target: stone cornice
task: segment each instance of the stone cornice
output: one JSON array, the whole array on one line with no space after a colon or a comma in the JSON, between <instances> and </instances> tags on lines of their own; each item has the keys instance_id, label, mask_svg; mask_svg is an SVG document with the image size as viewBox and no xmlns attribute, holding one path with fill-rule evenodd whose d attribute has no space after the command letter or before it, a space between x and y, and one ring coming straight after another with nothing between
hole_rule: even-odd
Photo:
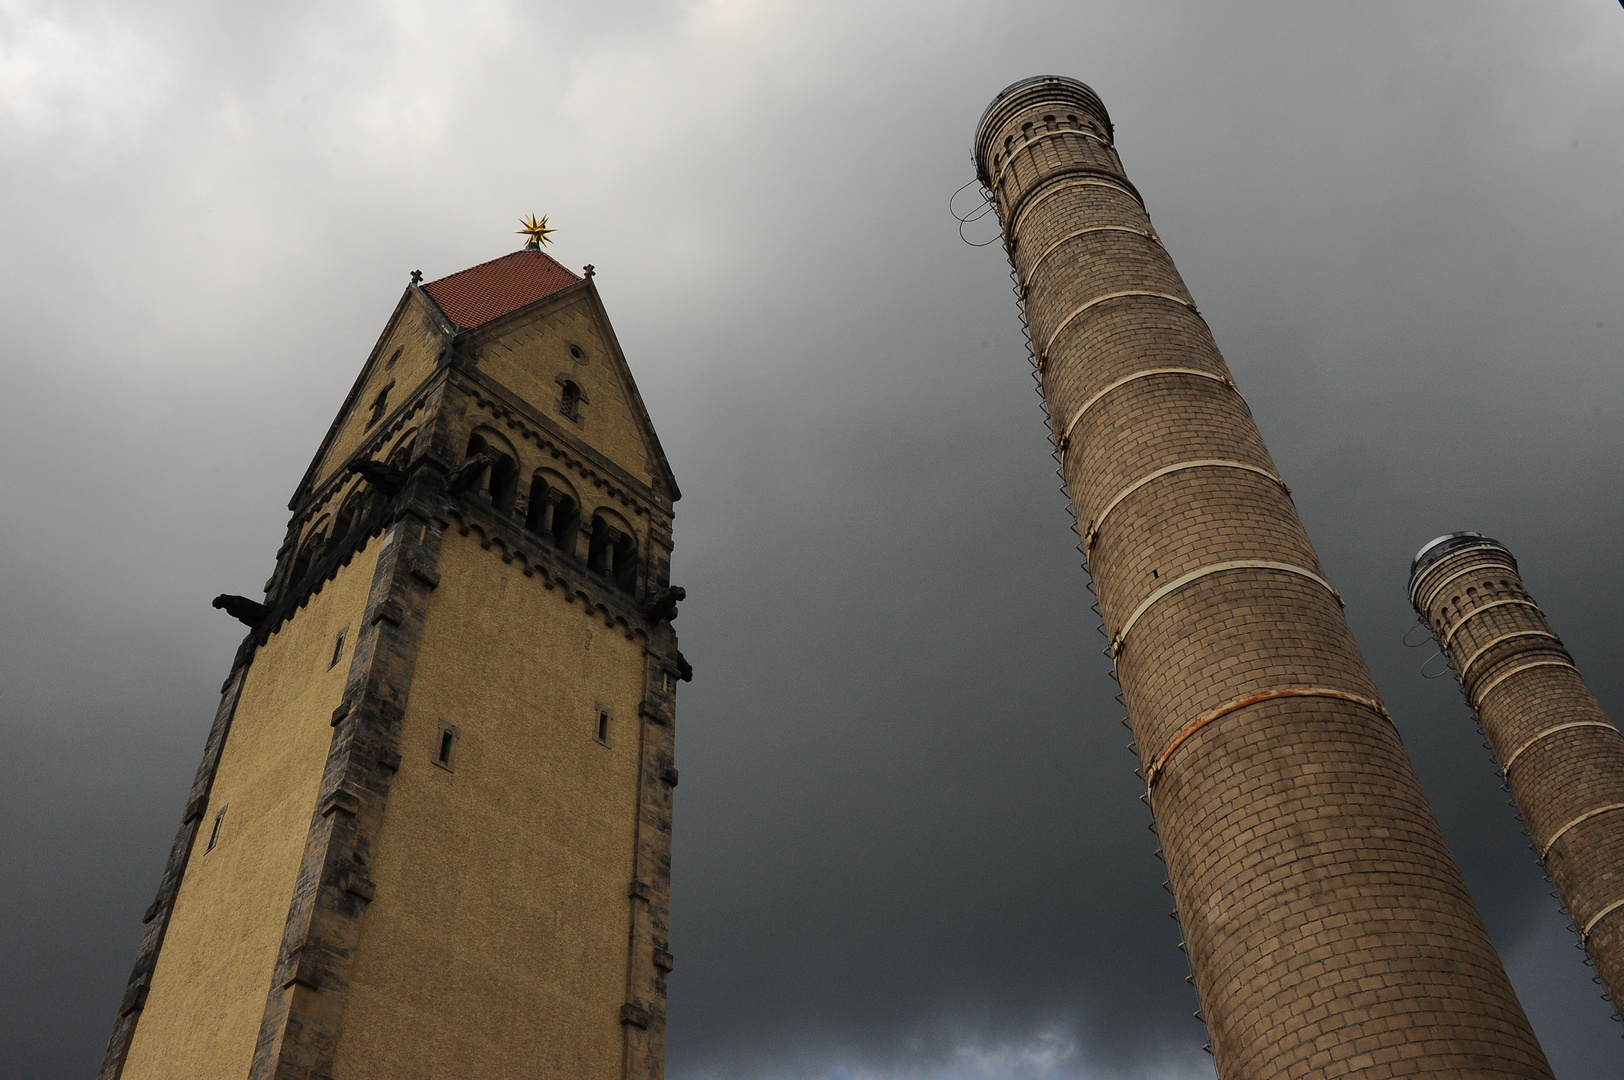
<instances>
[{"instance_id":1,"label":"stone cornice","mask_svg":"<svg viewBox=\"0 0 1624 1080\"><path fill-rule=\"evenodd\" d=\"M650 626L637 599L588 569L582 560L559 551L476 500L456 499L445 509L446 522L464 536L476 534L482 548L498 553L505 563L518 563L525 577L539 577L546 589L561 589L567 602L582 601L585 611L596 613L609 626L618 629L629 639L639 639L651 644L659 628Z\"/></svg>"},{"instance_id":2,"label":"stone cornice","mask_svg":"<svg viewBox=\"0 0 1624 1080\"><path fill-rule=\"evenodd\" d=\"M332 538L332 546L312 568L282 596L274 600L268 618L245 637L234 662L233 669L248 664L257 650L362 552L394 522L412 513L458 531L460 535L476 534L483 549L496 551L507 563L518 562L525 577L539 577L547 589L562 588L568 602L582 601L585 610L599 613L606 625L620 629L628 637L650 642L658 635L644 614L639 600L588 569L580 558L565 553L526 530L473 496L429 496L418 487L426 481L416 479L406 492L374 509L345 536Z\"/></svg>"}]
</instances>

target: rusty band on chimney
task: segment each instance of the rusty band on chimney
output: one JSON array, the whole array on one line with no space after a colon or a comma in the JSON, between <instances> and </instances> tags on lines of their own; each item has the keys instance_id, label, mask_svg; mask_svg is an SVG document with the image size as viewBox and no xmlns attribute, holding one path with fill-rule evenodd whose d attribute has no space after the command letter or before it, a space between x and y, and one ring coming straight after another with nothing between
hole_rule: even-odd
<instances>
[{"instance_id":1,"label":"rusty band on chimney","mask_svg":"<svg viewBox=\"0 0 1624 1080\"><path fill-rule=\"evenodd\" d=\"M1153 786L1173 755L1182 745L1203 728L1229 714L1252 705L1267 701L1286 698L1325 698L1352 702L1375 712L1391 724L1391 716L1380 702L1372 698L1333 688L1313 686L1284 686L1249 693L1235 698L1201 714L1178 731L1145 771L1147 788Z\"/></svg>"},{"instance_id":2,"label":"rusty band on chimney","mask_svg":"<svg viewBox=\"0 0 1624 1080\"><path fill-rule=\"evenodd\" d=\"M1200 468L1228 468L1248 471L1272 481L1289 495L1291 490L1280 477L1256 465L1229 459L1199 459L1173 464L1160 468L1133 482L1115 495L1087 528L1084 534L1085 548L1092 550L1104 521L1118 505L1135 492L1159 478L1185 470Z\"/></svg>"},{"instance_id":3,"label":"rusty band on chimney","mask_svg":"<svg viewBox=\"0 0 1624 1080\"><path fill-rule=\"evenodd\" d=\"M1213 564L1191 571L1158 588L1142 601L1111 640L1111 657L1119 656L1128 635L1140 617L1160 600L1189 584L1213 574L1239 569L1258 569L1279 571L1307 578L1326 589L1341 607L1344 603L1337 590L1318 574L1305 568L1291 564L1267 560L1233 560Z\"/></svg>"},{"instance_id":4,"label":"rusty band on chimney","mask_svg":"<svg viewBox=\"0 0 1624 1080\"><path fill-rule=\"evenodd\" d=\"M1162 367L1138 371L1121 377L1108 384L1089 398L1071 417L1057 440L1057 446L1063 452L1069 443L1073 430L1085 413L1103 398L1116 389L1143 378L1161 375L1191 375L1216 381L1238 392L1236 385L1227 375L1193 368L1181 367Z\"/></svg>"}]
</instances>

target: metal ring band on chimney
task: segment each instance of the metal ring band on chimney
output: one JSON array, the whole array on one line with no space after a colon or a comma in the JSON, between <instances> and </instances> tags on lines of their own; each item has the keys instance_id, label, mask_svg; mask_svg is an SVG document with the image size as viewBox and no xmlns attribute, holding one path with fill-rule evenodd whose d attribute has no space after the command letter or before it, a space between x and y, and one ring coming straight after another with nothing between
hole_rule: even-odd
<instances>
[{"instance_id":1,"label":"metal ring band on chimney","mask_svg":"<svg viewBox=\"0 0 1624 1080\"><path fill-rule=\"evenodd\" d=\"M1009 232L1013 235L1018 233L1026 215L1036 206L1051 196L1063 190L1076 187L1104 187L1128 196L1143 209L1143 201L1137 193L1119 183L1103 178L1088 177L1083 179L1068 179L1047 183L1027 196L1025 205L1021 206L1015 216L1015 223Z\"/></svg>"},{"instance_id":2,"label":"metal ring band on chimney","mask_svg":"<svg viewBox=\"0 0 1624 1080\"><path fill-rule=\"evenodd\" d=\"M1592 929L1606 916L1624 906L1624 897L1613 902L1605 907L1588 921L1579 933L1582 944L1586 941Z\"/></svg>"},{"instance_id":3,"label":"metal ring band on chimney","mask_svg":"<svg viewBox=\"0 0 1624 1080\"><path fill-rule=\"evenodd\" d=\"M1443 648L1447 649L1449 643L1462 627L1473 618L1485 611L1504 606L1525 606L1539 610L1537 605L1528 600L1514 599L1492 601L1478 607L1460 619L1444 636L1440 643Z\"/></svg>"},{"instance_id":4,"label":"metal ring band on chimney","mask_svg":"<svg viewBox=\"0 0 1624 1080\"><path fill-rule=\"evenodd\" d=\"M1558 829L1545 844L1541 847L1540 856L1542 860L1546 857L1551 849L1563 835L1579 824L1608 812L1624 809L1624 803L1614 803L1595 808L1580 815Z\"/></svg>"},{"instance_id":5,"label":"metal ring band on chimney","mask_svg":"<svg viewBox=\"0 0 1624 1080\"><path fill-rule=\"evenodd\" d=\"M1180 367L1162 367L1138 371L1116 379L1091 396L1072 416L1057 440L1058 448L1063 452L1069 443L1074 428L1087 411L1112 391L1137 380L1151 376L1175 374L1196 376L1219 382L1233 390L1238 390L1232 379L1225 375L1199 369Z\"/></svg>"},{"instance_id":6,"label":"metal ring band on chimney","mask_svg":"<svg viewBox=\"0 0 1624 1080\"><path fill-rule=\"evenodd\" d=\"M1111 657L1119 655L1132 628L1143 614L1163 598L1193 582L1210 575L1236 569L1260 569L1281 571L1306 578L1325 588L1342 607L1343 601L1338 592L1323 577L1312 571L1296 565L1266 560L1234 560L1214 564L1191 571L1158 588L1142 601L1111 640Z\"/></svg>"},{"instance_id":7,"label":"metal ring band on chimney","mask_svg":"<svg viewBox=\"0 0 1624 1080\"><path fill-rule=\"evenodd\" d=\"M1476 574L1479 570L1498 568L1503 572L1510 568L1502 561L1495 563L1478 563L1464 568L1448 576L1434 586L1426 600L1418 604L1421 610L1427 611L1449 584L1465 576Z\"/></svg>"},{"instance_id":8,"label":"metal ring band on chimney","mask_svg":"<svg viewBox=\"0 0 1624 1080\"><path fill-rule=\"evenodd\" d=\"M1005 172L1023 150L1029 149L1047 139L1070 135L1093 140L1111 149L1111 143L1090 131L1077 129L1061 129L1042 133L1023 140L1019 145L1010 147L1009 155L1000 167L990 186L992 190L996 190L1002 182Z\"/></svg>"},{"instance_id":9,"label":"metal ring band on chimney","mask_svg":"<svg viewBox=\"0 0 1624 1080\"><path fill-rule=\"evenodd\" d=\"M1546 729L1528 738L1507 757L1502 767L1502 773L1508 773L1516 760L1528 749L1548 736L1567 730L1591 727L1604 728L1616 734L1620 734L1617 728L1609 722L1603 721L1590 720L1563 723Z\"/></svg>"},{"instance_id":10,"label":"metal ring band on chimney","mask_svg":"<svg viewBox=\"0 0 1624 1080\"><path fill-rule=\"evenodd\" d=\"M1169 465L1154 471L1128 485L1114 496L1086 529L1084 535L1085 548L1091 550L1105 520L1118 505L1132 494L1153 481L1167 475L1186 470L1205 467L1238 469L1252 472L1273 482L1290 494L1290 490L1283 480L1267 470L1255 465L1228 459L1199 459Z\"/></svg>"},{"instance_id":11,"label":"metal ring band on chimney","mask_svg":"<svg viewBox=\"0 0 1624 1080\"><path fill-rule=\"evenodd\" d=\"M1097 297L1081 305L1068 314L1058 325L1045 344L1041 355L1046 358L1051 351L1054 342L1073 320L1098 305L1114 299L1136 297L1152 298L1171 301L1184 307L1201 318L1201 313L1193 302L1171 294L1155 290L1121 290Z\"/></svg>"},{"instance_id":12,"label":"metal ring band on chimney","mask_svg":"<svg viewBox=\"0 0 1624 1080\"><path fill-rule=\"evenodd\" d=\"M1380 702L1368 697L1337 689L1312 686L1285 686L1246 694L1235 698L1200 715L1177 732L1147 768L1146 775L1147 788L1153 785L1175 752L1189 739L1204 727L1228 714L1257 703L1284 698L1301 697L1327 698L1352 702L1370 709L1391 723L1391 716Z\"/></svg>"},{"instance_id":13,"label":"metal ring band on chimney","mask_svg":"<svg viewBox=\"0 0 1624 1080\"><path fill-rule=\"evenodd\" d=\"M1514 675L1539 667L1562 667L1578 672L1575 666L1570 660L1560 659L1552 659L1531 662L1519 665L1499 674L1478 692L1472 706L1475 711L1481 711L1481 705L1489 693Z\"/></svg>"},{"instance_id":14,"label":"metal ring band on chimney","mask_svg":"<svg viewBox=\"0 0 1624 1080\"><path fill-rule=\"evenodd\" d=\"M1464 686L1469 672L1475 662L1494 647L1508 640L1525 637L1537 637L1560 642L1555 634L1545 630L1525 630L1499 635L1477 649L1462 665L1459 674L1460 680Z\"/></svg>"},{"instance_id":15,"label":"metal ring band on chimney","mask_svg":"<svg viewBox=\"0 0 1624 1080\"><path fill-rule=\"evenodd\" d=\"M1033 264L1027 272L1021 286L1024 291L1029 282L1034 279L1039 269L1045 261L1068 242L1079 237L1100 232L1124 232L1143 237L1160 246L1161 241L1154 233L1147 230L1124 225L1104 225L1080 229L1067 234L1054 242Z\"/></svg>"}]
</instances>

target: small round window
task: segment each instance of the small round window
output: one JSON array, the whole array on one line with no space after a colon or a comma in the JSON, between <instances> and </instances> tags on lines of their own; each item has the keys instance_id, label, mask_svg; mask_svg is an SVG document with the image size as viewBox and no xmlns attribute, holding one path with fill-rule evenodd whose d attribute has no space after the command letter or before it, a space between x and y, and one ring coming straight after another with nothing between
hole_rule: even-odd
<instances>
[{"instance_id":1,"label":"small round window","mask_svg":"<svg viewBox=\"0 0 1624 1080\"><path fill-rule=\"evenodd\" d=\"M569 346L569 352L572 358L578 362L584 360L585 355L581 348L577 345L573 344Z\"/></svg>"}]
</instances>

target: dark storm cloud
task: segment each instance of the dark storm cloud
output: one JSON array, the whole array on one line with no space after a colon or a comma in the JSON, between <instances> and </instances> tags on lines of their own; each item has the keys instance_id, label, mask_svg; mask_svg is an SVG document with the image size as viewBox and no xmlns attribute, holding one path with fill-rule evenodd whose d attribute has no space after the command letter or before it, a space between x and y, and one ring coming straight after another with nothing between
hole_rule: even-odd
<instances>
[{"instance_id":1,"label":"dark storm cloud","mask_svg":"<svg viewBox=\"0 0 1624 1080\"><path fill-rule=\"evenodd\" d=\"M289 493L412 268L435 277L508 250L520 213L554 214L566 263L596 263L603 293L682 484L675 575L692 593L678 626L699 677L682 691L669 1070L679 1077L1185 1077L1209 1073L1177 937L1027 370L1001 254L961 246L944 204L969 175L970 130L990 96L1018 76L1054 70L1090 81L1112 110L1125 163L1218 337L1331 573L1469 882L1561 1076L1613 1076L1619 1044L1451 682L1422 680L1403 593L1409 555L1438 532L1475 527L1503 539L1605 705L1624 712L1617 656L1620 423L1624 418L1624 204L1624 17L1606 5L1061 4L508 6L284 7L253 15L175 4L105 8L0 1L0 298L7 324L0 417L0 719L7 745L1 1073L82 1076L98 1058L235 636L208 596L253 590L269 571Z\"/></svg>"}]
</instances>

